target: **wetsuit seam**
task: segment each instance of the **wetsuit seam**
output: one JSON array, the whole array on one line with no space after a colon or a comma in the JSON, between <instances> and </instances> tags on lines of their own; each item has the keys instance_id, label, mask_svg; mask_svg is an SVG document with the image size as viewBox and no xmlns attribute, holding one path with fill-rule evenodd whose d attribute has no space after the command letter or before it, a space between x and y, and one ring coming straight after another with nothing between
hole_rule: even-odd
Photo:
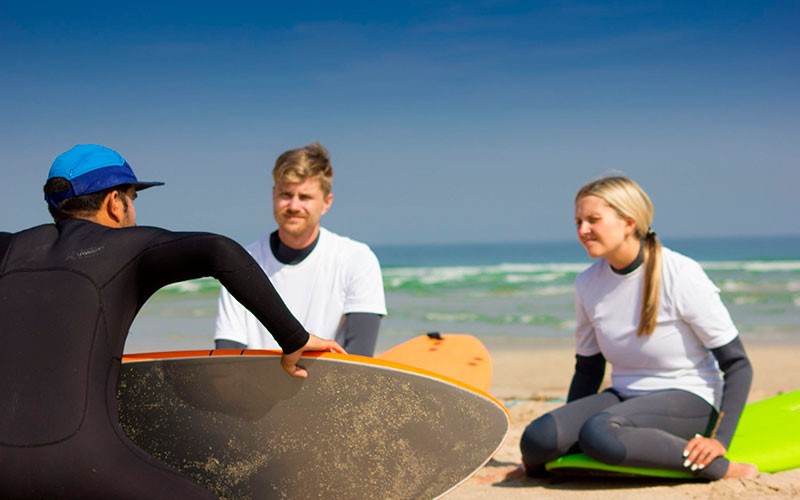
<instances>
[{"instance_id":1,"label":"wetsuit seam","mask_svg":"<svg viewBox=\"0 0 800 500\"><path fill-rule=\"evenodd\" d=\"M83 427L87 417L89 400L91 378L90 373L91 364L97 338L97 327L102 313L98 313L95 323L94 332L86 368L87 378L86 376L85 393L81 417L74 431L60 439L44 443L23 445L17 445L0 441L3 446L19 448L34 448L46 446L50 446L68 441L77 435Z\"/></svg>"},{"instance_id":2,"label":"wetsuit seam","mask_svg":"<svg viewBox=\"0 0 800 500\"><path fill-rule=\"evenodd\" d=\"M91 276L81 271L68 267L52 266L54 267L31 268L27 267L14 269L7 271L3 271L0 275L5 276L11 275L17 273L36 273L54 271L61 271L76 274L87 279L99 293L101 289Z\"/></svg>"},{"instance_id":3,"label":"wetsuit seam","mask_svg":"<svg viewBox=\"0 0 800 500\"><path fill-rule=\"evenodd\" d=\"M642 412L630 413L622 414L612 413L605 411L612 417L621 417L629 420L635 417L648 416L655 416L662 417L665 415L663 413L655 412ZM699 418L707 418L710 416L699 414L694 416L670 415L670 419L689 420ZM638 426L634 426L638 428Z\"/></svg>"}]
</instances>

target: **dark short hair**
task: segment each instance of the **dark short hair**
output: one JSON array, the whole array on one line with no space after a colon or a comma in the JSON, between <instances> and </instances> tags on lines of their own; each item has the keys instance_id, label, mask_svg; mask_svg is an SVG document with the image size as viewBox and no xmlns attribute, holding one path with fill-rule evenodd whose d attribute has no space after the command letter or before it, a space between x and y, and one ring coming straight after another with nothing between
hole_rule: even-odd
<instances>
[{"instance_id":1,"label":"dark short hair","mask_svg":"<svg viewBox=\"0 0 800 500\"><path fill-rule=\"evenodd\" d=\"M118 191L123 197L132 184L123 184L92 193L68 198L60 202L57 209L48 203L48 210L55 221L75 217L81 215L90 215L98 211L101 207L103 201L108 194L114 191ZM70 190L71 186L70 182L65 178L61 177L55 177L47 180L43 190L46 196Z\"/></svg>"}]
</instances>

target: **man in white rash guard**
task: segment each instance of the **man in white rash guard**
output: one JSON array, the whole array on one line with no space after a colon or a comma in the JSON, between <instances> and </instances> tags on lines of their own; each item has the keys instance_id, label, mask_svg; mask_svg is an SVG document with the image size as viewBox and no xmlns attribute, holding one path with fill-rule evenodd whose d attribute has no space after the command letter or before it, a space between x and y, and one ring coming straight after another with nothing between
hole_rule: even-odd
<instances>
[{"instance_id":1,"label":"man in white rash guard","mask_svg":"<svg viewBox=\"0 0 800 500\"><path fill-rule=\"evenodd\" d=\"M323 338L337 340L349 353L370 356L374 354L381 319L386 313L382 276L378 259L367 245L336 234L322 227L319 222L333 202L332 185L333 171L328 153L318 142L307 146L286 151L277 158L273 171L273 215L279 229L249 245L247 249L261 265L288 307L306 328ZM216 348L279 349L269 332L223 288L220 294L215 332Z\"/></svg>"}]
</instances>

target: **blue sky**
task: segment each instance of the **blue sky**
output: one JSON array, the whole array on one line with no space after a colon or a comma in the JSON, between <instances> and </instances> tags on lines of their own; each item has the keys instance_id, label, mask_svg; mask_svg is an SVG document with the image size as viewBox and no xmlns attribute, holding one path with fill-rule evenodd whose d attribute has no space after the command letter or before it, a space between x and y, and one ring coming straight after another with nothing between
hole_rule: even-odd
<instances>
[{"instance_id":1,"label":"blue sky","mask_svg":"<svg viewBox=\"0 0 800 500\"><path fill-rule=\"evenodd\" d=\"M14 231L49 220L40 190L50 164L59 153L78 143L101 143L122 152L142 180L166 180L167 186L144 192L136 203L140 224L220 232L247 244L272 229L269 172L278 153L317 140L329 148L336 173L333 208L323 220L329 228L372 244L403 243L565 240L573 238L573 195L581 184L611 170L623 171L641 183L656 203L655 229L665 237L799 234L800 139L800 3L793 1L619 1L496 1L460 2L258 2L138 2L119 6L106 2L20 2L0 6L0 169L0 230Z\"/></svg>"}]
</instances>

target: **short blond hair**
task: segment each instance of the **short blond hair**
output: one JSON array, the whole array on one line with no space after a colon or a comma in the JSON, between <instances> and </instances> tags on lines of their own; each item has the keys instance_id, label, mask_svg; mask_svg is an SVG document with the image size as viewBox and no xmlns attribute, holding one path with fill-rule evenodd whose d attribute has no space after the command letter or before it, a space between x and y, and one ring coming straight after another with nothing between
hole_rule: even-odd
<instances>
[{"instance_id":1,"label":"short blond hair","mask_svg":"<svg viewBox=\"0 0 800 500\"><path fill-rule=\"evenodd\" d=\"M645 191L634 181L626 177L616 175L601 178L588 183L581 188L576 195L575 202L586 196L594 196L601 199L618 213L620 217L632 219L635 223L634 235L643 241L645 271L644 276L642 305L637 335L650 335L655 330L659 305L661 280L661 245L651 227L654 214L654 206Z\"/></svg>"},{"instance_id":2,"label":"short blond hair","mask_svg":"<svg viewBox=\"0 0 800 500\"><path fill-rule=\"evenodd\" d=\"M279 183L299 183L311 178L318 178L324 194L328 195L331 191L333 179L333 170L328 152L319 142L314 142L306 146L286 151L277 158L272 174L275 185Z\"/></svg>"}]
</instances>

